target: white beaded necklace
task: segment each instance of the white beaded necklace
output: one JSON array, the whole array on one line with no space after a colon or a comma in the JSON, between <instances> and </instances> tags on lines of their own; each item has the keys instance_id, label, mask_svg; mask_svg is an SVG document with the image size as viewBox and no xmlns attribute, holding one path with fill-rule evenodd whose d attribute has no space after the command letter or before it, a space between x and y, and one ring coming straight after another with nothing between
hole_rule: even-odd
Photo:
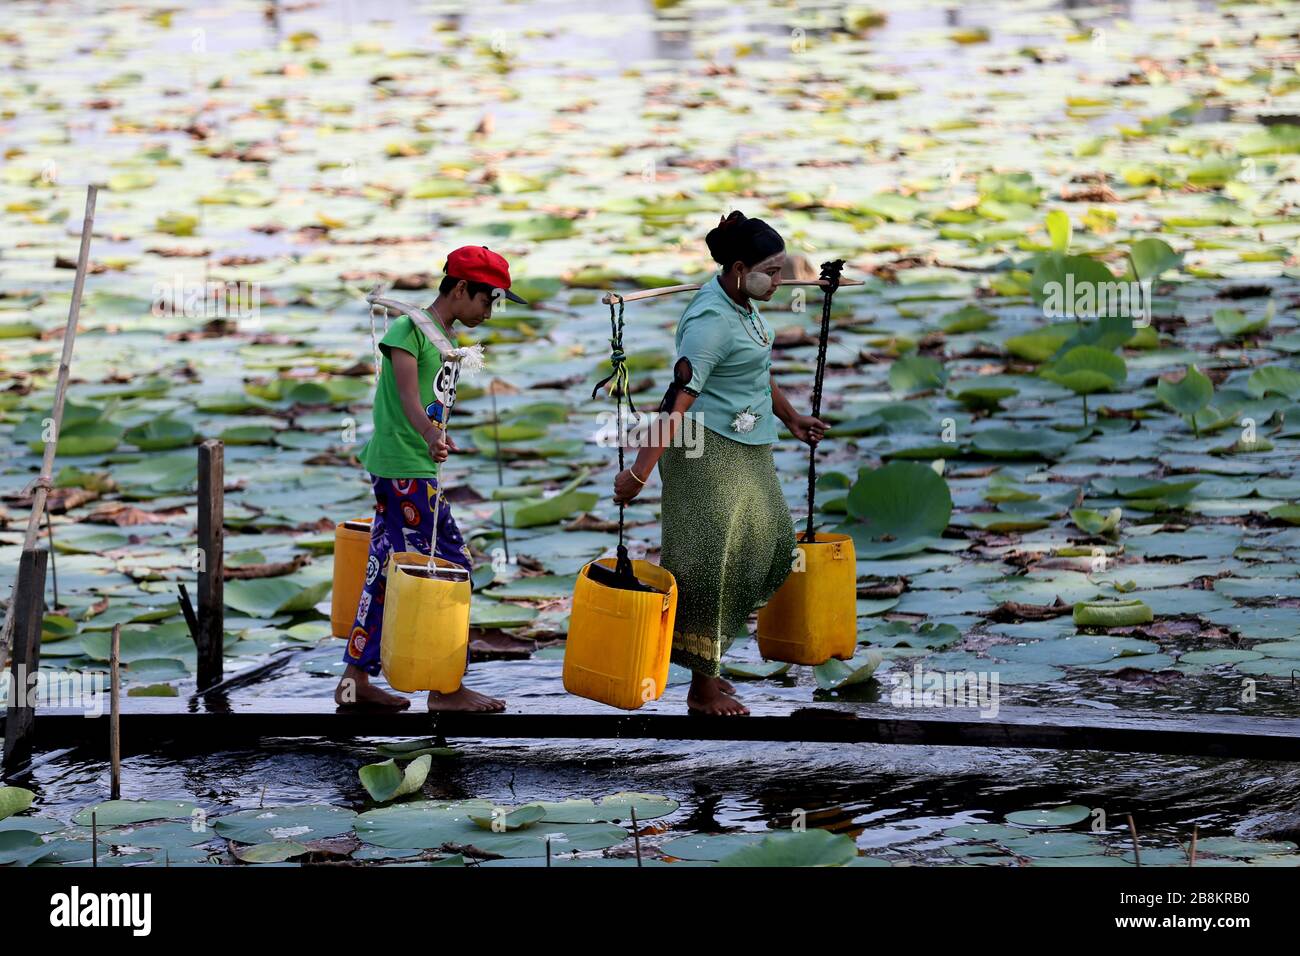
<instances>
[{"instance_id":1,"label":"white beaded necklace","mask_svg":"<svg viewBox=\"0 0 1300 956\"><path fill-rule=\"evenodd\" d=\"M747 337L765 347L771 343L766 330L758 319L756 312L752 309L746 310L739 306L724 288L722 293L728 302L745 320L742 324L746 329ZM750 329L755 329L758 334L757 339Z\"/></svg>"}]
</instances>

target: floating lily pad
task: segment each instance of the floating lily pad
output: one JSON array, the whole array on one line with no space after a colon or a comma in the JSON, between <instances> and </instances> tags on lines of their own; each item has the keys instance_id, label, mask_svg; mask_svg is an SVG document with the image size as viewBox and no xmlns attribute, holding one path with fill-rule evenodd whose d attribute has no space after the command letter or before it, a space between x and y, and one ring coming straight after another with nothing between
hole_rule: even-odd
<instances>
[{"instance_id":1,"label":"floating lily pad","mask_svg":"<svg viewBox=\"0 0 1300 956\"><path fill-rule=\"evenodd\" d=\"M403 768L397 766L395 759L363 766L359 772L361 782L373 799L378 802L386 802L416 792L422 787L431 767L432 755L426 754L414 759Z\"/></svg>"},{"instance_id":2,"label":"floating lily pad","mask_svg":"<svg viewBox=\"0 0 1300 956\"><path fill-rule=\"evenodd\" d=\"M310 851L305 845L292 841L278 841L248 846L234 846L231 851L234 856L242 862L250 864L263 864L283 862L306 854Z\"/></svg>"},{"instance_id":3,"label":"floating lily pad","mask_svg":"<svg viewBox=\"0 0 1300 956\"><path fill-rule=\"evenodd\" d=\"M852 837L815 828L799 832L772 834L753 846L743 847L717 861L717 866L763 867L839 866L847 864L859 855Z\"/></svg>"},{"instance_id":4,"label":"floating lily pad","mask_svg":"<svg viewBox=\"0 0 1300 956\"><path fill-rule=\"evenodd\" d=\"M1075 624L1081 627L1091 627L1102 628L1128 626L1153 621L1153 615L1149 606L1139 599L1127 600L1078 602L1074 605L1073 616Z\"/></svg>"},{"instance_id":5,"label":"floating lily pad","mask_svg":"<svg viewBox=\"0 0 1300 956\"><path fill-rule=\"evenodd\" d=\"M495 832L508 832L524 829L547 816L546 810L538 804L529 804L512 809L494 807L491 814L487 815L470 814L470 819L481 828Z\"/></svg>"},{"instance_id":6,"label":"floating lily pad","mask_svg":"<svg viewBox=\"0 0 1300 956\"><path fill-rule=\"evenodd\" d=\"M4 819L27 810L31 805L34 799L34 793L26 788L11 786L2 786L0 790L0 821Z\"/></svg>"},{"instance_id":7,"label":"floating lily pad","mask_svg":"<svg viewBox=\"0 0 1300 956\"><path fill-rule=\"evenodd\" d=\"M1089 818L1091 811L1086 806L1072 804L1055 807L1012 812L1005 815L1008 823L1029 827L1068 827L1073 826Z\"/></svg>"},{"instance_id":8,"label":"floating lily pad","mask_svg":"<svg viewBox=\"0 0 1300 956\"><path fill-rule=\"evenodd\" d=\"M542 802L538 804L545 810L547 820L556 823L589 823L630 821L632 809L635 808L638 822L671 814L679 808L677 801L666 797L649 794L619 793L594 801L587 799L573 799L557 802Z\"/></svg>"},{"instance_id":9,"label":"floating lily pad","mask_svg":"<svg viewBox=\"0 0 1300 956\"><path fill-rule=\"evenodd\" d=\"M189 818L196 808L194 804L182 801L154 800L110 800L81 809L73 818L74 823L84 826L91 826L93 810L96 824L101 827L126 825L154 820Z\"/></svg>"},{"instance_id":10,"label":"floating lily pad","mask_svg":"<svg viewBox=\"0 0 1300 956\"><path fill-rule=\"evenodd\" d=\"M325 805L309 804L305 805L250 809L224 815L212 821L213 830L221 836L240 843L256 844L288 840L303 842L335 836L352 830L356 814L349 809Z\"/></svg>"}]
</instances>

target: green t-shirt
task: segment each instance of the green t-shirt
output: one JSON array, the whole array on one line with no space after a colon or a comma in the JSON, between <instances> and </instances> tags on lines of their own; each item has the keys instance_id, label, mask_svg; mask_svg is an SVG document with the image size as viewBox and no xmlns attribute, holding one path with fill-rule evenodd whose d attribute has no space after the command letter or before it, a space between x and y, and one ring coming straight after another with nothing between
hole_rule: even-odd
<instances>
[{"instance_id":1,"label":"green t-shirt","mask_svg":"<svg viewBox=\"0 0 1300 956\"><path fill-rule=\"evenodd\" d=\"M459 366L454 362L443 362L441 354L408 316L403 315L394 321L380 343L383 358L373 411L374 432L359 453L360 462L373 475L391 478L436 478L438 467L429 454L427 443L408 420L403 410L390 355L391 348L400 348L416 357L420 399L431 419L445 420L445 406L454 402Z\"/></svg>"},{"instance_id":2,"label":"green t-shirt","mask_svg":"<svg viewBox=\"0 0 1300 956\"><path fill-rule=\"evenodd\" d=\"M771 444L778 440L777 420L772 408L771 381L771 343L775 333L753 304L748 316L729 298L716 276L701 287L684 312L678 324L675 338L676 358L686 357L692 365L692 378L684 389L698 396L687 413L696 413L704 426L731 439L747 444ZM745 412L754 417L738 420L738 415ZM741 430L745 424L753 425L749 430Z\"/></svg>"}]
</instances>

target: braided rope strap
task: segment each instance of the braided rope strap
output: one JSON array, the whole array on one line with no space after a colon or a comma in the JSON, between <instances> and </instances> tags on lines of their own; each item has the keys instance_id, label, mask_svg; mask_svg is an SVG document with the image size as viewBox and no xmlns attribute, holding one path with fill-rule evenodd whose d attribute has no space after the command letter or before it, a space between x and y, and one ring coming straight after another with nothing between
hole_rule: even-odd
<instances>
[{"instance_id":1,"label":"braided rope strap","mask_svg":"<svg viewBox=\"0 0 1300 956\"><path fill-rule=\"evenodd\" d=\"M592 393L593 400L602 387L606 387L615 396L616 420L617 427L616 436L619 472L624 470L624 451L622 441L622 429L623 423L622 402L626 398L630 411L638 415L628 390L629 376L622 340L624 325L624 300L622 296L611 292L610 310L611 332L611 354L610 359L613 369L610 375L596 383ZM617 554L615 572L618 577L633 582L637 581L625 542L625 504L620 501ZM617 314L614 308L617 301Z\"/></svg>"},{"instance_id":2,"label":"braided rope strap","mask_svg":"<svg viewBox=\"0 0 1300 956\"><path fill-rule=\"evenodd\" d=\"M833 295L838 288L844 263L842 259L822 263L820 280L826 282L822 308L822 313L812 403L812 416L820 419L824 375ZM807 518L804 541L808 543L815 543L814 513L816 474L816 445L810 445L809 452L807 506Z\"/></svg>"}]
</instances>

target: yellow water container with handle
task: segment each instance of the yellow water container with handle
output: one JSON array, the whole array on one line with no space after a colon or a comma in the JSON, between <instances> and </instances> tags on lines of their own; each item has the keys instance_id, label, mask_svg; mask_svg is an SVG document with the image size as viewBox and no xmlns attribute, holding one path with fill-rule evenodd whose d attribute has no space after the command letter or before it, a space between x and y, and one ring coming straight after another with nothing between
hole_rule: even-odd
<instances>
[{"instance_id":1,"label":"yellow water container with handle","mask_svg":"<svg viewBox=\"0 0 1300 956\"><path fill-rule=\"evenodd\" d=\"M589 575L594 564L613 571L617 560L611 557L588 563L578 574L563 664L563 686L569 693L631 711L661 697L666 688L678 591L673 575L656 564L635 559L631 565L636 579L654 589L641 591L606 586Z\"/></svg>"},{"instance_id":2,"label":"yellow water container with handle","mask_svg":"<svg viewBox=\"0 0 1300 956\"><path fill-rule=\"evenodd\" d=\"M331 630L334 637L346 638L350 636L364 585L366 568L369 552L372 518L348 520L336 525L333 558L333 583L331 601Z\"/></svg>"},{"instance_id":3,"label":"yellow water container with handle","mask_svg":"<svg viewBox=\"0 0 1300 956\"><path fill-rule=\"evenodd\" d=\"M471 584L468 571L450 561L416 552L396 552L390 556L387 567L380 658L384 677L394 689L405 692L426 690L450 693L459 689L466 667L470 609Z\"/></svg>"},{"instance_id":4,"label":"yellow water container with handle","mask_svg":"<svg viewBox=\"0 0 1300 956\"><path fill-rule=\"evenodd\" d=\"M815 532L812 543L807 543L805 531L798 534L798 547L803 553L803 569L792 571L778 591L758 613L757 635L761 656L768 660L815 666L834 658L844 660L853 657L857 647L856 560L852 537L843 534Z\"/></svg>"}]
</instances>

